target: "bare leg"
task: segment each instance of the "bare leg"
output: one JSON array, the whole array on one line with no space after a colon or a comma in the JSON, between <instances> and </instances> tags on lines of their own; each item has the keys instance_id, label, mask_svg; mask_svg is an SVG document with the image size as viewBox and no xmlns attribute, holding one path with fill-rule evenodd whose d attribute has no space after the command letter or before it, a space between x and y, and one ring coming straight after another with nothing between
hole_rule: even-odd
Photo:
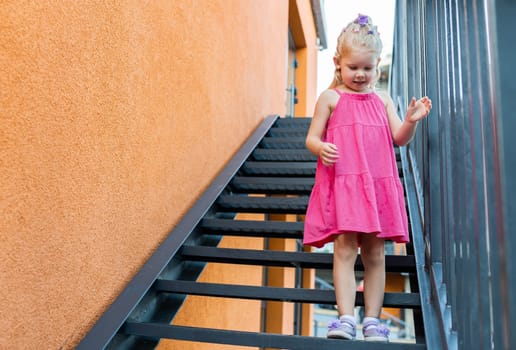
<instances>
[{"instance_id":1,"label":"bare leg","mask_svg":"<svg viewBox=\"0 0 516 350\"><path fill-rule=\"evenodd\" d=\"M339 234L334 241L334 250L333 261L334 259L333 275L336 299L339 316L346 315L353 315L354 313L356 286L354 266L357 256L358 245L357 240L357 235L353 233Z\"/></svg>"},{"instance_id":2,"label":"bare leg","mask_svg":"<svg viewBox=\"0 0 516 350\"><path fill-rule=\"evenodd\" d=\"M361 237L361 256L364 266L364 290L365 312L365 317L373 317L378 318L380 315L383 303L386 276L385 269L385 256L384 239L378 238L373 234L363 234Z\"/></svg>"}]
</instances>

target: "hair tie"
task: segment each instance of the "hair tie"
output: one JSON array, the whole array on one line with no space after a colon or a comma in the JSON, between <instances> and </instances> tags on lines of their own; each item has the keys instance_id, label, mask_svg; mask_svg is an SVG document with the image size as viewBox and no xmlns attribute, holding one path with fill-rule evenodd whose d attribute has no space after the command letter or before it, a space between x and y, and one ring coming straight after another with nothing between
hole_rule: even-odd
<instances>
[{"instance_id":1,"label":"hair tie","mask_svg":"<svg viewBox=\"0 0 516 350\"><path fill-rule=\"evenodd\" d=\"M376 35L380 35L380 34L377 30L377 26L372 26L372 22L370 17L368 15L364 15L359 13L358 16L352 23L358 24L361 27L356 27L352 29L353 34L354 33L359 33L361 28L366 26L371 25L370 29L367 32L367 34ZM347 32L349 27L350 27L351 23L349 24L344 29L343 27L342 33Z\"/></svg>"},{"instance_id":2,"label":"hair tie","mask_svg":"<svg viewBox=\"0 0 516 350\"><path fill-rule=\"evenodd\" d=\"M367 33L367 34L376 35L380 35L380 34L377 29L377 26L373 26Z\"/></svg>"}]
</instances>

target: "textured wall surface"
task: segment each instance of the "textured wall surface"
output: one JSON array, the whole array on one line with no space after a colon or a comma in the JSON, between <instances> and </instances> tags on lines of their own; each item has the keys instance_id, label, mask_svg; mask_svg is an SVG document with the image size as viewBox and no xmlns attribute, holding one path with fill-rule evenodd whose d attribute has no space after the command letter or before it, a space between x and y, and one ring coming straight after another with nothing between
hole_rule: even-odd
<instances>
[{"instance_id":1,"label":"textured wall surface","mask_svg":"<svg viewBox=\"0 0 516 350\"><path fill-rule=\"evenodd\" d=\"M0 3L0 287L0 349L71 349L80 340L226 162L263 118L270 113L284 114L286 67L288 2L275 0L87 1L7 1Z\"/></svg>"}]
</instances>

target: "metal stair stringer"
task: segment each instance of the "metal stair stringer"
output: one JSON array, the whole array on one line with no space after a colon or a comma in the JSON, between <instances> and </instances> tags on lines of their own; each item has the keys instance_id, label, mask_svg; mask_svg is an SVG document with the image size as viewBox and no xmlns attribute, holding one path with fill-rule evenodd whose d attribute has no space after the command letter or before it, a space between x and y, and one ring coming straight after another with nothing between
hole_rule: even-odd
<instances>
[{"instance_id":1,"label":"metal stair stringer","mask_svg":"<svg viewBox=\"0 0 516 350\"><path fill-rule=\"evenodd\" d=\"M166 271L169 265L173 265L176 254L184 242L188 240L201 220L210 210L220 194L224 191L231 180L279 117L278 115L270 115L260 124L225 167L157 249L142 268L128 284L117 298L99 319L78 345L77 350L109 349L153 349L159 341L153 340L140 339L120 333L121 328L130 317L144 320L152 317L158 307L154 301L158 297L151 287L161 274L166 273L170 276L174 274L179 275L182 271ZM171 320L174 315L170 315Z\"/></svg>"}]
</instances>

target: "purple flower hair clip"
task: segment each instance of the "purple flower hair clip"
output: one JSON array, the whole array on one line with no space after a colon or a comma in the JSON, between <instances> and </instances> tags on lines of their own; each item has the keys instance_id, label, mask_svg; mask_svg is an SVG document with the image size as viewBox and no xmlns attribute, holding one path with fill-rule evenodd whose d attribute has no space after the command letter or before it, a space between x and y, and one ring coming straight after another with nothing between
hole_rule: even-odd
<instances>
[{"instance_id":1,"label":"purple flower hair clip","mask_svg":"<svg viewBox=\"0 0 516 350\"><path fill-rule=\"evenodd\" d=\"M356 23L357 23L362 26L364 26L368 24L369 22L369 16L365 15L359 14Z\"/></svg>"},{"instance_id":2,"label":"purple flower hair clip","mask_svg":"<svg viewBox=\"0 0 516 350\"><path fill-rule=\"evenodd\" d=\"M358 14L358 17L352 22L358 24L361 28L370 24L370 18L368 15ZM373 34L377 33L376 29L375 28L377 27L375 27L368 31L368 34ZM361 30L360 29L359 27L355 27L352 31L353 32L357 33ZM349 26L349 25L343 29L342 32L346 32L348 30Z\"/></svg>"}]
</instances>

